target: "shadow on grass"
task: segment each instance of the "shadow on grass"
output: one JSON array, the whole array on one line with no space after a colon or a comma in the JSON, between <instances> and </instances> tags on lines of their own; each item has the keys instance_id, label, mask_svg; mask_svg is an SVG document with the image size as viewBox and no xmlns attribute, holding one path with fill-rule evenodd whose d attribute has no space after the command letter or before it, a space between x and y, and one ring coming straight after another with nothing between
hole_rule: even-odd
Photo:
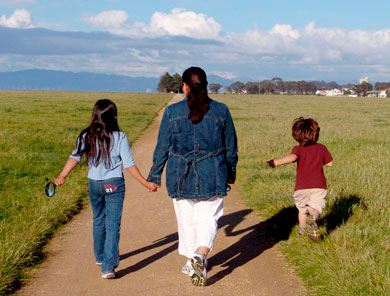
<instances>
[{"instance_id":1,"label":"shadow on grass","mask_svg":"<svg viewBox=\"0 0 390 296\"><path fill-rule=\"evenodd\" d=\"M280 241L288 239L293 228L297 221L297 211L295 207L291 206L286 208L281 209L278 213L265 221L259 223L245 229L234 231L234 228L242 222L245 216L252 212L252 210L243 210L222 217L219 221L219 227L222 228L226 226L225 231L226 236L236 236L245 233L238 241L224 250L216 254L209 259L209 267L220 265L227 268L208 278L208 285L211 285L233 272L236 268L243 265L257 257L264 251L272 247Z\"/></svg>"},{"instance_id":2,"label":"shadow on grass","mask_svg":"<svg viewBox=\"0 0 390 296\"><path fill-rule=\"evenodd\" d=\"M343 196L338 197L331 207L328 214L319 219L318 221L320 225L323 224L326 226L326 234L330 234L333 231L338 227L346 223L353 214L355 208L358 207L365 209L366 205L362 202L360 196L352 194L351 195Z\"/></svg>"}]
</instances>

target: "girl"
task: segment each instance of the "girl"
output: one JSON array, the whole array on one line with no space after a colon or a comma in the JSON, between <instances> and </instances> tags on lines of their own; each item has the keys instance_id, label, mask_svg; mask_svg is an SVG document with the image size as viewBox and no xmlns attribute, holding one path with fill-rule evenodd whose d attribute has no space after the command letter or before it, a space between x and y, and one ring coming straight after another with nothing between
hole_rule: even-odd
<instances>
[{"instance_id":1,"label":"girl","mask_svg":"<svg viewBox=\"0 0 390 296\"><path fill-rule=\"evenodd\" d=\"M117 109L115 104L107 99L96 101L93 111L90 125L81 132L77 140L76 147L68 159L61 173L55 181L56 186L63 185L67 176L80 161L84 154L88 165L89 193L93 214L93 226L94 252L97 264L101 269L103 278L115 278L114 269L119 265L119 234L125 189L125 185L122 166L139 182L152 192L160 189L156 184L146 181L135 164L126 134L120 131L117 121Z\"/></svg>"},{"instance_id":2,"label":"girl","mask_svg":"<svg viewBox=\"0 0 390 296\"><path fill-rule=\"evenodd\" d=\"M148 179L160 185L162 172L167 161L167 167L166 178L168 194L172 199L178 223L179 245L179 253L188 259L182 268L182 272L190 276L194 285L199 286L206 285L207 254L211 251L218 229L217 221L223 214L223 197L227 195L227 183L234 184L237 160L237 140L233 122L228 108L225 104L214 101L208 97L206 73L200 68L192 67L184 71L182 78L183 84L182 88L187 98L178 103L168 106L165 111L160 127L157 145L154 152L153 163Z\"/></svg>"}]
</instances>

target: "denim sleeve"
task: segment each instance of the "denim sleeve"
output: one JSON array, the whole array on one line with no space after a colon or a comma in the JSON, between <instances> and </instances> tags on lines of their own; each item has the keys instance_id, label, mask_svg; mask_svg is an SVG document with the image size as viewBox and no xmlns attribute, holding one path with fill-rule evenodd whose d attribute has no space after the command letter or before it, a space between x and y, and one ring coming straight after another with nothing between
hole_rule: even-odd
<instances>
[{"instance_id":1,"label":"denim sleeve","mask_svg":"<svg viewBox=\"0 0 390 296\"><path fill-rule=\"evenodd\" d=\"M229 110L226 106L225 128L224 133L225 141L226 155L228 163L228 180L235 180L236 176L236 167L238 160L238 153L237 138L235 129L234 124Z\"/></svg>"},{"instance_id":2,"label":"denim sleeve","mask_svg":"<svg viewBox=\"0 0 390 296\"><path fill-rule=\"evenodd\" d=\"M169 150L171 144L171 140L170 134L171 132L169 122L169 108L166 108L160 126L157 142L154 152L153 159L153 165L148 176L147 180L155 183L161 186L161 176L166 162L168 158Z\"/></svg>"}]
</instances>

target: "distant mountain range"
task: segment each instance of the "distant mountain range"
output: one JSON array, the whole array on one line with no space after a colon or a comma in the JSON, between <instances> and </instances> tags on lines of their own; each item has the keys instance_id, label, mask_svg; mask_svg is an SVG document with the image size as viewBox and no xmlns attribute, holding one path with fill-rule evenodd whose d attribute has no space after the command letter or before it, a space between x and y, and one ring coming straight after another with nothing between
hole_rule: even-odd
<instances>
[{"instance_id":1,"label":"distant mountain range","mask_svg":"<svg viewBox=\"0 0 390 296\"><path fill-rule=\"evenodd\" d=\"M133 77L118 75L112 75L83 72L78 73L61 71L33 69L13 72L0 72L0 90L47 90L70 91L92 91L115 92L157 92L157 86L159 82L160 78ZM235 81L216 76L211 75L208 77L209 83L218 83L224 86L229 85Z\"/></svg>"}]
</instances>

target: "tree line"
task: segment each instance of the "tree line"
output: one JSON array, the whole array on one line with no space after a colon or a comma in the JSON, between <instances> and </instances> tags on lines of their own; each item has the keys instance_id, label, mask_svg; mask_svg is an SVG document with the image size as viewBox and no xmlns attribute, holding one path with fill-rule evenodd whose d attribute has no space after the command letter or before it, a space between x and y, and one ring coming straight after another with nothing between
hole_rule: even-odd
<instances>
[{"instance_id":1,"label":"tree line","mask_svg":"<svg viewBox=\"0 0 390 296\"><path fill-rule=\"evenodd\" d=\"M177 73L171 75L167 72L160 76L160 80L157 89L159 92L172 93L180 93L182 92L181 88L182 82L181 76ZM222 87L222 85L217 83L213 83L209 84L209 90L213 93L218 93L219 91Z\"/></svg>"},{"instance_id":2,"label":"tree line","mask_svg":"<svg viewBox=\"0 0 390 296\"><path fill-rule=\"evenodd\" d=\"M379 82L375 84L375 89L372 84L365 82L356 85L352 84L340 85L334 81L330 82L320 81L312 81L308 82L303 80L299 81L283 81L280 77L275 77L270 80L265 80L257 82L249 82L245 83L238 81L224 87L227 93L244 94L282 94L305 95L310 95L315 94L317 90L340 89L344 88L349 89L362 96L366 96L368 91L374 90L383 90L390 89L390 82ZM164 92L168 93L173 92L182 92L181 87L182 82L181 77L178 73L171 75L167 72L161 76L157 89L160 92ZM223 86L218 83L210 83L208 87L211 93L219 93Z\"/></svg>"}]
</instances>

